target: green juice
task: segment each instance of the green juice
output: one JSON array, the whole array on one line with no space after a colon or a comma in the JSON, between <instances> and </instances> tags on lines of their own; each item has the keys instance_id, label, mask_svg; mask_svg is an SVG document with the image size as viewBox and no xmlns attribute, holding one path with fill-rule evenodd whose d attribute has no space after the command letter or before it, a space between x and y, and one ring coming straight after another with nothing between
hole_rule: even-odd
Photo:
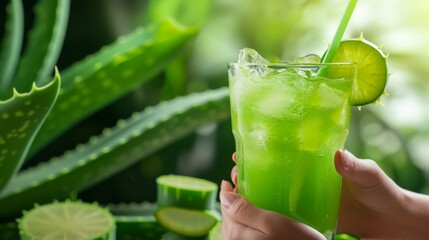
<instances>
[{"instance_id":1,"label":"green juice","mask_svg":"<svg viewBox=\"0 0 429 240\"><path fill-rule=\"evenodd\" d=\"M357 67L353 64L316 64L312 65L264 64L242 64L238 63L229 65L229 78L233 132L236 144L238 175L239 182L238 187L239 193L258 207L277 212L298 220L316 229L328 239L332 238L336 227L340 197L341 179L334 166L334 155L337 149L343 149L348 133L352 104L352 89ZM323 67L325 77L317 75Z\"/></svg>"}]
</instances>

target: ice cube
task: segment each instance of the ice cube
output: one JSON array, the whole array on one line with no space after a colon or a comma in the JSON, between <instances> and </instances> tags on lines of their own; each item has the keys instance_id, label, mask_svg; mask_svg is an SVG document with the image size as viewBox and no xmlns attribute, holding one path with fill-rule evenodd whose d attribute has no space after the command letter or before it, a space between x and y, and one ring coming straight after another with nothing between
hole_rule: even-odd
<instances>
[{"instance_id":1,"label":"ice cube","mask_svg":"<svg viewBox=\"0 0 429 240\"><path fill-rule=\"evenodd\" d=\"M238 63L249 63L264 64L268 64L269 62L260 55L259 54L256 50L249 48L245 48L239 51Z\"/></svg>"},{"instance_id":2,"label":"ice cube","mask_svg":"<svg viewBox=\"0 0 429 240\"><path fill-rule=\"evenodd\" d=\"M238 63L245 64L250 64L246 66L249 70L251 74L255 73L260 76L265 76L267 73L267 64L270 62L259 55L256 50L249 48L245 48L239 51Z\"/></svg>"},{"instance_id":3,"label":"ice cube","mask_svg":"<svg viewBox=\"0 0 429 240\"><path fill-rule=\"evenodd\" d=\"M317 116L311 117L308 116L304 119L303 119L299 127L297 127L297 131L295 135L297 137L297 141L299 145L299 149L303 151L313 152L318 150L323 145L325 140L323 134L322 136L323 131L327 131L326 129L328 126L324 120Z\"/></svg>"},{"instance_id":4,"label":"ice cube","mask_svg":"<svg viewBox=\"0 0 429 240\"><path fill-rule=\"evenodd\" d=\"M296 112L296 107L300 105L298 100L299 100L297 93L294 89L284 85L285 84L273 84L273 81L260 90L259 96L254 96L256 101L254 105L255 110L260 114L265 117L281 119L290 118L294 119L299 117Z\"/></svg>"},{"instance_id":5,"label":"ice cube","mask_svg":"<svg viewBox=\"0 0 429 240\"><path fill-rule=\"evenodd\" d=\"M264 126L260 126L248 134L249 139L252 146L252 148L261 148L265 150L267 150L267 145L266 147L267 141L268 138L269 140L269 134L267 130L266 130Z\"/></svg>"},{"instance_id":6,"label":"ice cube","mask_svg":"<svg viewBox=\"0 0 429 240\"><path fill-rule=\"evenodd\" d=\"M327 109L333 108L337 108L340 106L342 106L344 101L346 97L344 93L340 90L334 88L326 83L322 82L317 90L317 94L316 96L318 100L319 104L318 105L323 108L329 108Z\"/></svg>"}]
</instances>

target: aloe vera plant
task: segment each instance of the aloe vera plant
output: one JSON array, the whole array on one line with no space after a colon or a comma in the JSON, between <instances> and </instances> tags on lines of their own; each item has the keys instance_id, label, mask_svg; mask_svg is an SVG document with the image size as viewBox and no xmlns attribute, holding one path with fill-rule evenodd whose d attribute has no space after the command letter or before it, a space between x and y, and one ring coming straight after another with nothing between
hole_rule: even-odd
<instances>
[{"instance_id":1,"label":"aloe vera plant","mask_svg":"<svg viewBox=\"0 0 429 240\"><path fill-rule=\"evenodd\" d=\"M105 129L101 135L92 137L87 143L78 145L74 150L52 159L42 159L39 165L26 169L21 169L24 162L57 139L66 131L94 113L150 80L164 69L185 50L197 33L197 29L184 27L173 20L166 20L139 28L97 52L61 71L54 70L64 39L67 25L70 0L40 0L36 6L34 25L29 35L25 49L21 55L24 31L23 23L24 15L21 0L10 0L8 7L4 34L0 51L0 229L11 229L9 222L20 216L23 210L32 208L36 204L48 203L55 199L65 199L73 193L84 190L122 170L146 156L179 139L205 124L222 120L229 116L229 101L227 89L223 88L190 95L163 102L134 114L128 119L118 119L116 126ZM0 238L5 237L2 232L10 234L9 230L0 232Z\"/></svg>"}]
</instances>

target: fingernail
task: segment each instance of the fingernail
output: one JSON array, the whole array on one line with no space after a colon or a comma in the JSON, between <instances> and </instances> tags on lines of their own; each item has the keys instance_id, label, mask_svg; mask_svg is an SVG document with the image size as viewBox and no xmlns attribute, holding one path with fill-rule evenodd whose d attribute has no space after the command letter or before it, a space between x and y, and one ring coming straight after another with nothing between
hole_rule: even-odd
<instances>
[{"instance_id":1,"label":"fingernail","mask_svg":"<svg viewBox=\"0 0 429 240\"><path fill-rule=\"evenodd\" d=\"M238 177L236 173L233 177L233 182L234 184L238 184Z\"/></svg>"},{"instance_id":2,"label":"fingernail","mask_svg":"<svg viewBox=\"0 0 429 240\"><path fill-rule=\"evenodd\" d=\"M229 208L239 197L236 193L232 192L222 192L220 196L220 200L221 204L227 208Z\"/></svg>"},{"instance_id":3,"label":"fingernail","mask_svg":"<svg viewBox=\"0 0 429 240\"><path fill-rule=\"evenodd\" d=\"M340 150L341 163L342 163L344 170L349 171L352 167L352 155L346 150Z\"/></svg>"}]
</instances>

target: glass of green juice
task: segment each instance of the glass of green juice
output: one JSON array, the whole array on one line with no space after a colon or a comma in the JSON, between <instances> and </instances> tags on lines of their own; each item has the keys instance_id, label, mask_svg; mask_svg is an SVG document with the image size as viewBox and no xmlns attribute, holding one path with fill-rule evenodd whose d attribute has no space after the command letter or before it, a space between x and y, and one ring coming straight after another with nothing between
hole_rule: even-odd
<instances>
[{"instance_id":1,"label":"glass of green juice","mask_svg":"<svg viewBox=\"0 0 429 240\"><path fill-rule=\"evenodd\" d=\"M329 239L333 238L337 222L340 197L341 177L335 170L334 163L335 152L344 147L348 134L352 103L352 89L356 74L356 65L352 63L300 63L296 64L280 63L270 63L264 60L254 63L247 61L230 64L228 69L233 133L236 145L236 149L239 193L256 206L283 214L311 226ZM258 58L257 52L243 54L249 56Z\"/></svg>"}]
</instances>

